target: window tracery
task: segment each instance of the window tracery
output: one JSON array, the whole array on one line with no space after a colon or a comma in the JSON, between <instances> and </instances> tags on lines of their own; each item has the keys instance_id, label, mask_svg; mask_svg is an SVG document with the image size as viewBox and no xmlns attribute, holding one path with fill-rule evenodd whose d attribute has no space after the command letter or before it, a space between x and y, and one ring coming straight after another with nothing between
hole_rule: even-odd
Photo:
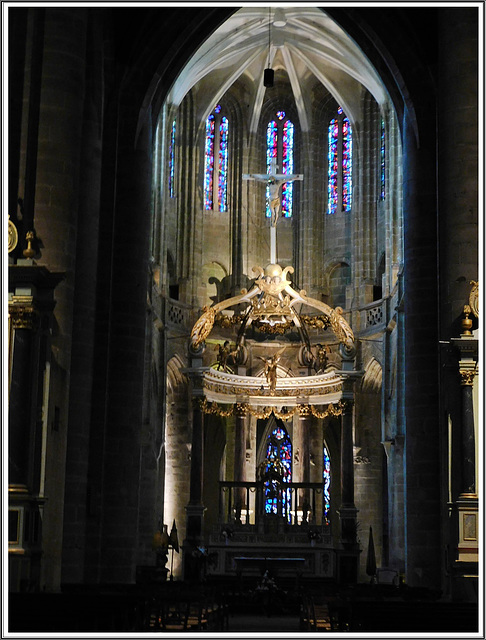
<instances>
[{"instance_id":1,"label":"window tracery","mask_svg":"<svg viewBox=\"0 0 486 640\"><path fill-rule=\"evenodd\" d=\"M217 105L212 114L209 115L206 121L205 138L204 196L204 208L207 210L216 210L223 212L227 210L228 155L228 145L229 123L228 118L222 114L222 109L221 105Z\"/></svg>"},{"instance_id":2,"label":"window tracery","mask_svg":"<svg viewBox=\"0 0 486 640\"><path fill-rule=\"evenodd\" d=\"M331 469L330 458L328 450L324 443L323 450L323 498L324 502L323 507L323 520L326 525L330 525L330 521L331 481Z\"/></svg>"},{"instance_id":3,"label":"window tracery","mask_svg":"<svg viewBox=\"0 0 486 640\"><path fill-rule=\"evenodd\" d=\"M282 174L292 174L294 171L294 125L287 116L285 111L280 110L276 112L276 118L268 123L266 134L266 163L267 173L274 171L276 166L281 167ZM292 216L293 202L293 182L287 182L282 185L281 204L281 210L282 216L288 218ZM266 217L271 217L271 212L269 204L270 198L269 191L267 187L267 198Z\"/></svg>"},{"instance_id":4,"label":"window tracery","mask_svg":"<svg viewBox=\"0 0 486 640\"><path fill-rule=\"evenodd\" d=\"M292 456L292 446L290 438L285 428L281 426L277 426L268 437L267 442L264 474L265 498L265 512L269 514L282 515L289 523L291 520L291 493L290 489L285 489L285 484L291 483L292 477L292 470L291 466Z\"/></svg>"},{"instance_id":5,"label":"window tracery","mask_svg":"<svg viewBox=\"0 0 486 640\"><path fill-rule=\"evenodd\" d=\"M174 197L174 180L175 158L175 146L176 124L175 118L172 123L170 138L169 149L169 162L168 183L169 197L172 198Z\"/></svg>"},{"instance_id":6,"label":"window tracery","mask_svg":"<svg viewBox=\"0 0 486 640\"><path fill-rule=\"evenodd\" d=\"M352 161L353 143L352 128L349 121L340 106L337 112L337 116L331 119L328 128L328 203L327 214L333 214L339 211L351 211L352 203Z\"/></svg>"}]
</instances>

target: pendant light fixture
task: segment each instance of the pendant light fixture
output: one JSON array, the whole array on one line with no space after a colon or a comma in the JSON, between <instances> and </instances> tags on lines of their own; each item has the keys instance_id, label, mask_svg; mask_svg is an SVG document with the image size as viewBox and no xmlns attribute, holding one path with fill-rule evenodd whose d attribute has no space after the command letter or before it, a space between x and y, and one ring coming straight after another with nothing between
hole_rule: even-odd
<instances>
[{"instance_id":1,"label":"pendant light fixture","mask_svg":"<svg viewBox=\"0 0 486 640\"><path fill-rule=\"evenodd\" d=\"M270 68L270 58L271 36L271 8L269 7L269 33L268 56L268 68L264 69L264 85L266 88L270 88L274 86L274 70Z\"/></svg>"}]
</instances>

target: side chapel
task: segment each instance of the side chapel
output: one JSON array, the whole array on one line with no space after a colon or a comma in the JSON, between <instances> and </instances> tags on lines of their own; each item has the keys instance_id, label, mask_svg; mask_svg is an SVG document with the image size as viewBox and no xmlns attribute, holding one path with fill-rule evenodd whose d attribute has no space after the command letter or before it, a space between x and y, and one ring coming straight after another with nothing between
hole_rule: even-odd
<instances>
[{"instance_id":1,"label":"side chapel","mask_svg":"<svg viewBox=\"0 0 486 640\"><path fill-rule=\"evenodd\" d=\"M255 559L288 560L288 571L341 583L368 581L366 555L371 528L378 566L407 584L441 590L445 597L475 598L479 566L480 434L478 418L478 197L478 6L282 7L165 6L129 7L14 6L7 7L9 136L8 217L8 539L10 591L59 589L66 584L133 583L155 563L154 533L176 528L180 548L170 569L175 580L194 579L204 562L205 577L235 576L251 569Z\"/></svg>"}]
</instances>

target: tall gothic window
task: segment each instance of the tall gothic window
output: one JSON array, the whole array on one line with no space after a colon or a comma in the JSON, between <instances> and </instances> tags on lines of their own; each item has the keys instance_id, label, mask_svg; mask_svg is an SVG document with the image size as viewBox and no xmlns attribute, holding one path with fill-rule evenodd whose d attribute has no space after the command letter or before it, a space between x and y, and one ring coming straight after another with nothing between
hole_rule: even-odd
<instances>
[{"instance_id":1,"label":"tall gothic window","mask_svg":"<svg viewBox=\"0 0 486 640\"><path fill-rule=\"evenodd\" d=\"M345 115L341 107L338 107L337 116L330 121L328 129L328 205L327 214L333 214L340 211L350 211L352 203L352 129L349 120Z\"/></svg>"},{"instance_id":2,"label":"tall gothic window","mask_svg":"<svg viewBox=\"0 0 486 640\"><path fill-rule=\"evenodd\" d=\"M176 120L173 120L170 137L169 150L169 162L168 183L169 195L172 199L174 196L174 178L175 156L175 144L176 124Z\"/></svg>"},{"instance_id":3,"label":"tall gothic window","mask_svg":"<svg viewBox=\"0 0 486 640\"><path fill-rule=\"evenodd\" d=\"M268 123L267 127L266 142L266 161L267 173L273 172L277 172L277 168L281 169L281 173L286 174L290 174L294 172L294 125L286 116L285 111L278 111L275 119ZM293 182L287 182L282 185L281 202L281 215L284 217L291 217L293 205ZM266 217L271 217L271 213L269 205L269 193L267 187L267 198Z\"/></svg>"},{"instance_id":4,"label":"tall gothic window","mask_svg":"<svg viewBox=\"0 0 486 640\"><path fill-rule=\"evenodd\" d=\"M330 524L330 501L331 479L331 469L329 453L327 448L324 443L323 450L323 520L326 525Z\"/></svg>"},{"instance_id":5,"label":"tall gothic window","mask_svg":"<svg viewBox=\"0 0 486 640\"><path fill-rule=\"evenodd\" d=\"M385 175L386 165L386 157L385 134L385 124L383 118L381 121L381 129L380 158L380 199L383 200L385 199L386 189L386 179Z\"/></svg>"},{"instance_id":6,"label":"tall gothic window","mask_svg":"<svg viewBox=\"0 0 486 640\"><path fill-rule=\"evenodd\" d=\"M278 426L269 435L267 441L265 467L264 475L265 481L265 512L268 514L276 514L284 516L287 521L291 522L291 494L290 489L285 489L285 484L290 483L292 475L291 463L292 457L292 446L290 438L284 427Z\"/></svg>"},{"instance_id":7,"label":"tall gothic window","mask_svg":"<svg viewBox=\"0 0 486 640\"><path fill-rule=\"evenodd\" d=\"M222 114L221 105L217 105L206 121L205 152L204 191L204 208L207 210L217 210L222 212L227 210L228 155L228 137L229 123L227 117Z\"/></svg>"}]
</instances>

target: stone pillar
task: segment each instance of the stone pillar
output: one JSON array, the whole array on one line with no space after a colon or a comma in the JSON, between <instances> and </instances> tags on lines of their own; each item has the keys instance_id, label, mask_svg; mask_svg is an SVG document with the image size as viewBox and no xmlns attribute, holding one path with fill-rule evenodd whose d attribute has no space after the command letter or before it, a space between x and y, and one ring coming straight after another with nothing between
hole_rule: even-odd
<instances>
[{"instance_id":1,"label":"stone pillar","mask_svg":"<svg viewBox=\"0 0 486 640\"><path fill-rule=\"evenodd\" d=\"M420 113L421 127L419 141L409 112L405 114L403 132L404 241L405 281L404 346L405 360L404 364L405 452L406 485L404 498L406 507L406 536L405 540L406 580L409 585L439 589L441 585L442 561L440 546L440 441L438 391L439 387L437 353L437 277L436 154L434 105L423 106L424 113Z\"/></svg>"},{"instance_id":2,"label":"stone pillar","mask_svg":"<svg viewBox=\"0 0 486 640\"><path fill-rule=\"evenodd\" d=\"M204 419L203 414L199 406L199 398L194 398L192 429L191 459L190 482L190 498L187 508L187 520L186 535L187 539L199 543L201 539L202 529L202 518L204 509L202 501L203 475L203 456L204 434Z\"/></svg>"},{"instance_id":3,"label":"stone pillar","mask_svg":"<svg viewBox=\"0 0 486 640\"><path fill-rule=\"evenodd\" d=\"M201 577L201 565L197 556L197 549L202 545L203 520L205 508L202 501L203 493L204 431L204 416L200 404L203 397L202 392L202 372L200 367L201 361L195 362L193 358L193 368L185 371L192 383L192 396L193 400L192 423L191 456L190 483L189 502L186 506L186 537L183 543L183 574L185 580L198 581Z\"/></svg>"},{"instance_id":4,"label":"stone pillar","mask_svg":"<svg viewBox=\"0 0 486 640\"><path fill-rule=\"evenodd\" d=\"M246 413L240 409L237 412L235 418L235 440L234 463L234 481L239 482L245 481L245 467L246 449L247 427L248 419ZM241 520L241 514L240 510L243 508L249 509L249 505L246 502L246 493L244 488L238 488L235 493L236 520Z\"/></svg>"},{"instance_id":5,"label":"stone pillar","mask_svg":"<svg viewBox=\"0 0 486 640\"><path fill-rule=\"evenodd\" d=\"M475 342L471 335L451 338L467 332L461 330L461 318L471 282L478 279L479 245L478 240L478 125L480 121L478 114L478 12L476 7L443 7L438 13L437 115L438 147L437 175L438 179L439 275L437 280L439 287L439 337L443 345L449 341L460 350L459 372L461 377L459 385L456 354L444 346L441 351L441 403L439 416L443 416L443 439L447 438L446 416L450 416L453 450L451 477L452 500L457 518L452 518L443 508L442 529L451 531L445 543L451 551L447 577L442 588L445 594L452 587L452 597L463 599L477 596L477 566L471 566L468 560L477 560L477 542L472 534L477 513L474 461L474 432L472 410L472 383L470 366L474 367L467 354L467 346ZM444 454L444 465L451 464ZM451 550L458 549L457 556ZM461 132L457 136L450 132Z\"/></svg>"},{"instance_id":6,"label":"stone pillar","mask_svg":"<svg viewBox=\"0 0 486 640\"><path fill-rule=\"evenodd\" d=\"M354 507L354 470L353 447L353 412L354 402L346 399L343 403L343 410L341 418L341 503L342 507Z\"/></svg>"},{"instance_id":7,"label":"stone pillar","mask_svg":"<svg viewBox=\"0 0 486 640\"><path fill-rule=\"evenodd\" d=\"M310 482L310 450L309 445L311 421L311 415L304 414L299 416L299 423L302 449L300 457L301 471L301 481L306 483ZM302 515L303 521L309 517L309 510L310 512L310 518L315 524L315 519L316 515L315 510L315 505L311 504L311 497L308 489L305 489L300 497L300 503L295 506L302 509L303 513Z\"/></svg>"},{"instance_id":8,"label":"stone pillar","mask_svg":"<svg viewBox=\"0 0 486 640\"><path fill-rule=\"evenodd\" d=\"M342 549L339 555L338 580L343 583L357 582L358 568L358 557L359 551L356 534L356 522L357 511L354 501L354 450L353 443L354 405L354 381L358 374L354 370L354 360L356 353L355 345L341 345L340 349L342 360L342 371L343 381L341 427L341 505L338 511L340 522L340 534Z\"/></svg>"}]
</instances>

